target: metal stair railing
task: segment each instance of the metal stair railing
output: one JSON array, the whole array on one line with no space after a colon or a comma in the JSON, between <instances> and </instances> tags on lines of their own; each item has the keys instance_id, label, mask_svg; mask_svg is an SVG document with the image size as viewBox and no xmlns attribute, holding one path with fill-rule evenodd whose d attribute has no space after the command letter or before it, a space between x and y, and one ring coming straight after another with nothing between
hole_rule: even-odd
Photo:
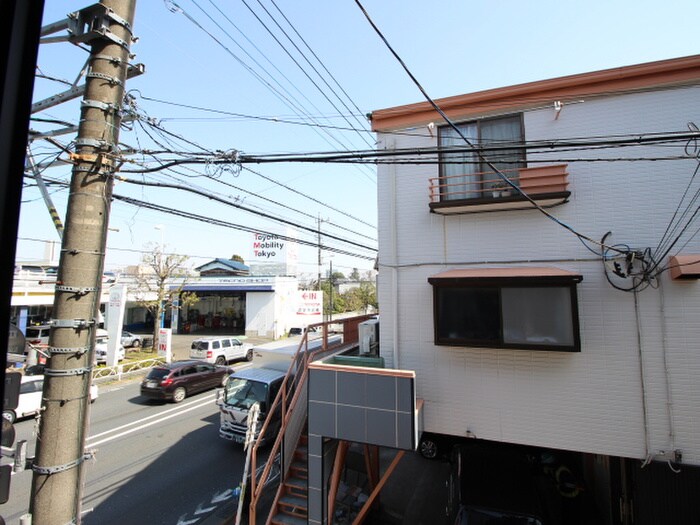
<instances>
[{"instance_id":1,"label":"metal stair railing","mask_svg":"<svg viewBox=\"0 0 700 525\"><path fill-rule=\"evenodd\" d=\"M310 327L320 327L322 331L322 347L312 352L308 352L308 330L304 333L279 391L267 413L272 414L278 405L282 408L282 425L267 457L274 458L283 448L280 485L266 523L271 520L282 485L282 481L286 479L296 446L305 425L307 413L307 391L308 363L323 358L349 344L358 343L357 325L375 315L364 315L339 321L310 325ZM261 498L272 469L272 462L268 461L259 478L251 476L251 496L249 510L249 523L256 524L257 506ZM338 324L343 323L343 342L328 346L329 324ZM251 471L256 472L259 445L263 440L270 420L266 420L253 447Z\"/></svg>"}]
</instances>

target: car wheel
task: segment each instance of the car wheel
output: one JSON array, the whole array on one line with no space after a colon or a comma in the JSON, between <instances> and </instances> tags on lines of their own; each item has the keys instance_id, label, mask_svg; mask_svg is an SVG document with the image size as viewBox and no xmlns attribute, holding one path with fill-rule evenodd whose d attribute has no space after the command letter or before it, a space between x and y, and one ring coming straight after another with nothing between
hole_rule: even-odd
<instances>
[{"instance_id":1,"label":"car wheel","mask_svg":"<svg viewBox=\"0 0 700 525\"><path fill-rule=\"evenodd\" d=\"M253 348L249 349L246 355L246 360L248 361L252 361L253 359Z\"/></svg>"},{"instance_id":2,"label":"car wheel","mask_svg":"<svg viewBox=\"0 0 700 525\"><path fill-rule=\"evenodd\" d=\"M427 459L435 459L438 455L438 444L433 438L429 437L423 437L420 442L419 447L419 451L422 456Z\"/></svg>"},{"instance_id":3,"label":"car wheel","mask_svg":"<svg viewBox=\"0 0 700 525\"><path fill-rule=\"evenodd\" d=\"M179 387L174 390L173 395L173 402L178 403L182 401L186 398L186 391L184 387Z\"/></svg>"},{"instance_id":4,"label":"car wheel","mask_svg":"<svg viewBox=\"0 0 700 525\"><path fill-rule=\"evenodd\" d=\"M224 357L222 356L220 356L216 358L215 364L221 366L225 365L226 363L226 361Z\"/></svg>"},{"instance_id":5,"label":"car wheel","mask_svg":"<svg viewBox=\"0 0 700 525\"><path fill-rule=\"evenodd\" d=\"M12 410L6 410L2 412L2 417L8 421L12 424L14 423L16 419L16 415L14 411Z\"/></svg>"},{"instance_id":6,"label":"car wheel","mask_svg":"<svg viewBox=\"0 0 700 525\"><path fill-rule=\"evenodd\" d=\"M141 344L140 340L136 339L132 342L132 347L134 348L138 348L142 345Z\"/></svg>"}]
</instances>

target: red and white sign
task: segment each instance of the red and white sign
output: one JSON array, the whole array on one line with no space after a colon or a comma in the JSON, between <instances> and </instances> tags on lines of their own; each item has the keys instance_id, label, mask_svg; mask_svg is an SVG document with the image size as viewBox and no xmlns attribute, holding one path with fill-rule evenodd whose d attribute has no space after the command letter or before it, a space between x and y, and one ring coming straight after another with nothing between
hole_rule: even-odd
<instances>
[{"instance_id":1,"label":"red and white sign","mask_svg":"<svg viewBox=\"0 0 700 525\"><path fill-rule=\"evenodd\" d=\"M165 358L166 363L170 363L172 360L172 329L168 328L160 328L158 336L158 356Z\"/></svg>"}]
</instances>

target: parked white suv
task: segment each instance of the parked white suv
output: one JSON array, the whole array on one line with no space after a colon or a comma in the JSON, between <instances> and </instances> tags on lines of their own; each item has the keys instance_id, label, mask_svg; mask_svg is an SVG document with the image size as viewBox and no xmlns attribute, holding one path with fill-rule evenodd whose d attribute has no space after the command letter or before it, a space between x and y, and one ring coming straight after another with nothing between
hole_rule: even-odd
<instances>
[{"instance_id":1,"label":"parked white suv","mask_svg":"<svg viewBox=\"0 0 700 525\"><path fill-rule=\"evenodd\" d=\"M250 362L253 358L252 344L242 343L239 339L231 337L208 337L194 340L191 345L190 358L220 365L226 364L236 360L246 359Z\"/></svg>"}]
</instances>

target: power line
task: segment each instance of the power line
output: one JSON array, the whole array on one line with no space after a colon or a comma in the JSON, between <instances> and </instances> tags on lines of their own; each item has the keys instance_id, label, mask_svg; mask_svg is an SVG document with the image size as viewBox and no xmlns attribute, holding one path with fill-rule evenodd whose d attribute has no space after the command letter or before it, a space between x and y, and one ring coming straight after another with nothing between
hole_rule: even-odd
<instances>
[{"instance_id":1,"label":"power line","mask_svg":"<svg viewBox=\"0 0 700 525\"><path fill-rule=\"evenodd\" d=\"M314 242L279 234L273 233L257 228L243 226L212 218L180 210L159 205L120 195L114 194L113 198L122 202L136 206L141 207L206 223L219 226L255 234L266 235L275 235L281 239L300 244L317 248L339 254L369 260L374 260L376 256L372 256L364 255L337 248L319 244ZM367 249L371 251L377 251L370 248Z\"/></svg>"},{"instance_id":2,"label":"power line","mask_svg":"<svg viewBox=\"0 0 700 525\"><path fill-rule=\"evenodd\" d=\"M319 200L309 195L284 184L253 170L247 170L252 173L268 181L309 200L368 226L375 228L377 227ZM143 128L143 123L195 146L211 154L217 154L177 134L168 131L157 124L151 119L144 119L140 117L136 120L142 128L153 141L167 151L169 150L157 141L147 130ZM315 217L307 213L295 209L257 194L232 185L210 175L202 175L222 184L228 185L264 200L266 200L306 216L315 220ZM369 237L329 221L335 227L353 233L356 235L376 241L375 238ZM166 166L161 163L162 169L172 169L172 165ZM135 171L129 170L123 170L126 173ZM138 170L136 172L146 173Z\"/></svg>"},{"instance_id":3,"label":"power line","mask_svg":"<svg viewBox=\"0 0 700 525\"><path fill-rule=\"evenodd\" d=\"M330 85L323 76L289 35L282 27L275 18L261 2L257 0L258 3L270 18L303 58L316 74L341 103L348 112L352 113L352 111L345 102ZM291 55L287 48L268 30L275 40L285 52L331 105L337 111L342 115L342 113L338 108L298 62ZM358 135L370 148L372 145L362 134L358 132ZM299 34L286 17L283 17L294 30L297 35ZM241 0L251 12L253 12L245 0ZM267 26L253 13L263 26L267 29ZM347 119L345 119L346 123L352 127L352 123ZM361 127L363 122L358 121ZM280 13L282 12L277 8Z\"/></svg>"}]
</instances>

